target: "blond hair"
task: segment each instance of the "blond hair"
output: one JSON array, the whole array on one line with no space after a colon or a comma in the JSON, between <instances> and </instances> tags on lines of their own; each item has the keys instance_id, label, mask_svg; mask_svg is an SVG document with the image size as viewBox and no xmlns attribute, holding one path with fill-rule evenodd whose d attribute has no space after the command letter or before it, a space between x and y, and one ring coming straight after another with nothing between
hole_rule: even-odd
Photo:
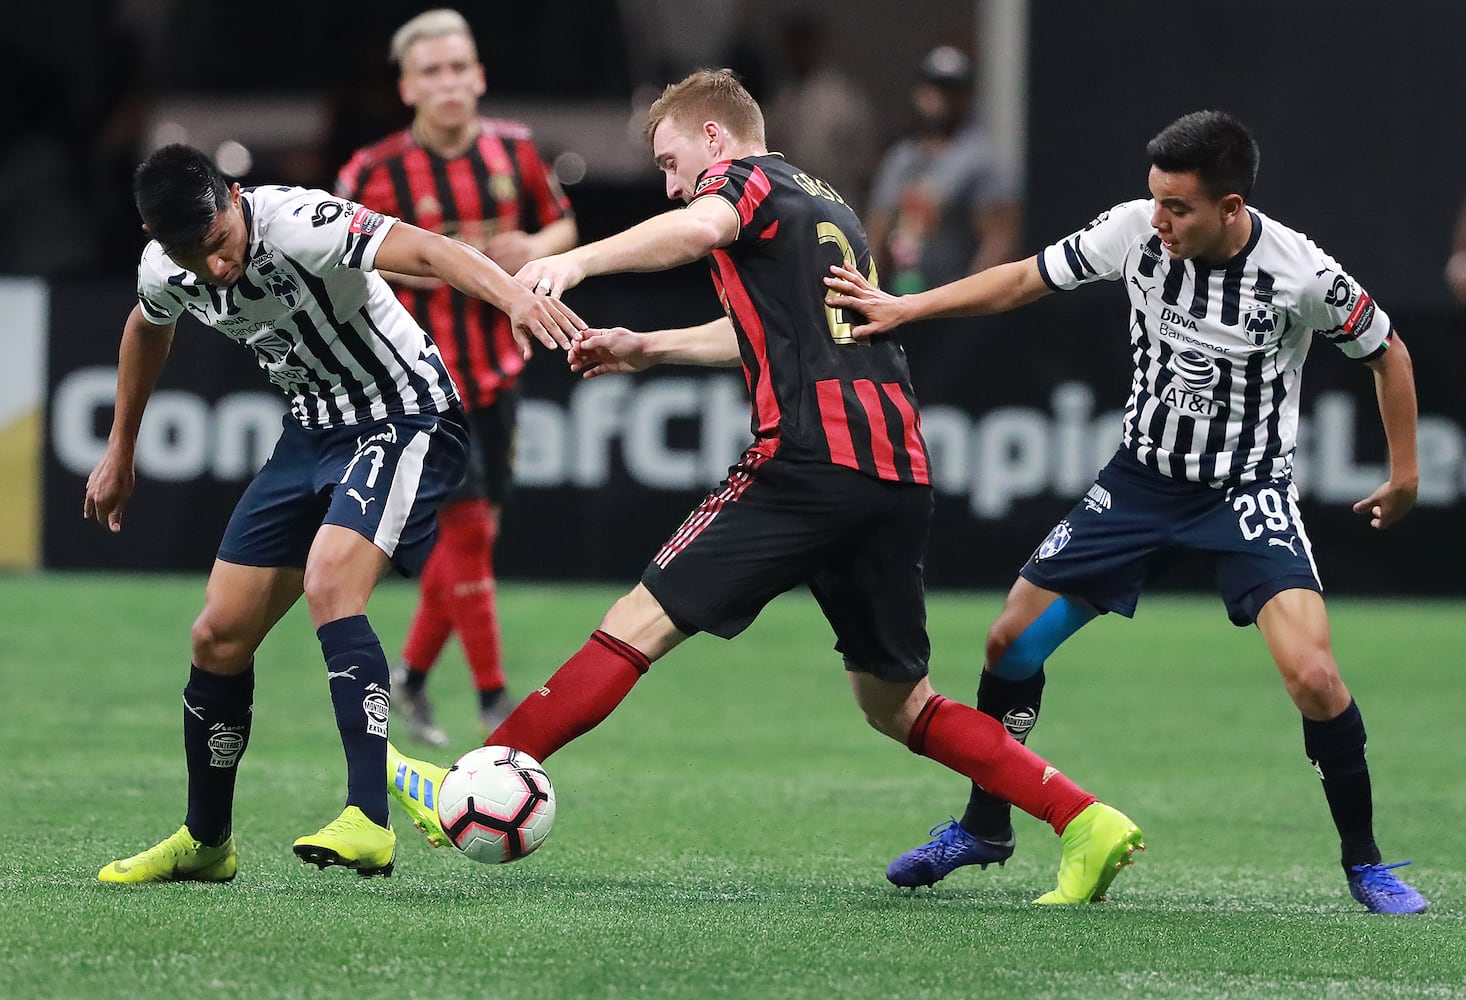
<instances>
[{"instance_id":1,"label":"blond hair","mask_svg":"<svg viewBox=\"0 0 1466 1000\"><path fill-rule=\"evenodd\" d=\"M406 55L412 45L422 40L451 35L462 35L474 46L474 38L466 20L457 10L441 8L427 11L414 17L401 26L393 35L389 47L389 57L400 69L403 65Z\"/></svg>"},{"instance_id":2,"label":"blond hair","mask_svg":"<svg viewBox=\"0 0 1466 1000\"><path fill-rule=\"evenodd\" d=\"M682 127L695 127L706 121L716 121L738 140L763 146L765 142L764 118L759 105L738 80L731 69L697 70L676 84L668 85L650 107L643 131L644 139L651 145L657 127L664 121L672 120Z\"/></svg>"}]
</instances>

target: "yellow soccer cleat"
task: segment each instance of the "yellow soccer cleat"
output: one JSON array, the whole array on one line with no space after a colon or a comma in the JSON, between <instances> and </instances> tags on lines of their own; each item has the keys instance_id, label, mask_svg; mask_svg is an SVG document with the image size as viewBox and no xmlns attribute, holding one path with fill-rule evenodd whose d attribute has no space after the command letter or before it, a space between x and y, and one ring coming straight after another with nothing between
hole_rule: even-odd
<instances>
[{"instance_id":1,"label":"yellow soccer cleat","mask_svg":"<svg viewBox=\"0 0 1466 1000\"><path fill-rule=\"evenodd\" d=\"M389 740L387 747L386 775L389 794L408 812L417 828L424 833L433 847L447 846L450 842L437 813L437 801L442 781L448 772L446 768L402 755Z\"/></svg>"},{"instance_id":2,"label":"yellow soccer cleat","mask_svg":"<svg viewBox=\"0 0 1466 1000\"><path fill-rule=\"evenodd\" d=\"M302 861L315 864L320 868L336 865L355 870L361 877L390 876L393 868L396 837L394 832L373 822L356 806L348 806L339 817L314 834L299 838L294 842L293 851Z\"/></svg>"},{"instance_id":3,"label":"yellow soccer cleat","mask_svg":"<svg viewBox=\"0 0 1466 1000\"><path fill-rule=\"evenodd\" d=\"M98 874L99 881L107 883L136 884L183 881L228 882L235 877L237 870L237 855L232 836L216 847L204 845L195 839L185 824L174 834L151 848L136 855L109 863Z\"/></svg>"},{"instance_id":4,"label":"yellow soccer cleat","mask_svg":"<svg viewBox=\"0 0 1466 1000\"><path fill-rule=\"evenodd\" d=\"M1102 901L1108 888L1121 869L1131 864L1133 852L1144 849L1142 832L1127 816L1110 806L1095 801L1068 824L1061 837L1063 847L1056 888L1034 900L1036 904L1068 905Z\"/></svg>"}]
</instances>

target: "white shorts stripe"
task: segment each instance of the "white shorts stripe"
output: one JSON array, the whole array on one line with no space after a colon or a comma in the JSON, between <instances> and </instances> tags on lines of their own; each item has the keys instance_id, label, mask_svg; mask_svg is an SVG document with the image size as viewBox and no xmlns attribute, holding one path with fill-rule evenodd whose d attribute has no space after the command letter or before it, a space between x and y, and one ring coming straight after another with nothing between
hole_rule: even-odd
<instances>
[{"instance_id":1,"label":"white shorts stripe","mask_svg":"<svg viewBox=\"0 0 1466 1000\"><path fill-rule=\"evenodd\" d=\"M431 432L419 431L402 451L373 541L389 557L394 555L399 539L417 498L425 459L431 438Z\"/></svg>"}]
</instances>

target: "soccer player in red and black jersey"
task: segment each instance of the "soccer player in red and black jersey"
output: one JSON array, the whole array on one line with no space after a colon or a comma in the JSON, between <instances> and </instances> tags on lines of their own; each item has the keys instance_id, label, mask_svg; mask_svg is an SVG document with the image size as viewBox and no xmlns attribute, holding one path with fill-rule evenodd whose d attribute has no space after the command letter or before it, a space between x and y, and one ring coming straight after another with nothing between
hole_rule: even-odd
<instances>
[{"instance_id":1,"label":"soccer player in red and black jersey","mask_svg":"<svg viewBox=\"0 0 1466 1000\"><path fill-rule=\"evenodd\" d=\"M356 153L338 176L337 193L370 208L474 245L511 274L532 258L573 248L579 236L568 200L541 158L525 124L478 117L477 101L485 92L484 74L468 24L456 11L439 9L412 18L394 34L390 51L401 72L399 86L403 101L416 110L412 126ZM436 724L425 690L426 678L452 632L458 633L477 688L485 733L495 728L514 706L505 691L492 562L493 545L511 483L517 403L516 380L526 361L514 344L506 316L492 306L462 295L441 282L387 273L401 299L434 340L469 412L472 442L470 469L463 485L440 510L440 541L421 577L419 603L403 648L399 692L410 733L434 746L446 746L449 738Z\"/></svg>"},{"instance_id":2,"label":"soccer player in red and black jersey","mask_svg":"<svg viewBox=\"0 0 1466 1000\"><path fill-rule=\"evenodd\" d=\"M823 278L835 261L858 268L875 280L867 238L858 218L831 185L766 150L761 110L730 71L705 69L666 89L650 110L646 131L670 198L687 204L606 239L525 266L516 278L555 297L587 276L612 272L661 270L707 257L727 317L695 328L638 333L623 329L591 331L571 349L571 365L589 377L667 362L743 366L750 390L754 441L718 490L708 496L652 559L637 586L613 605L587 643L493 733L489 742L518 748L541 760L603 720L654 662L699 630L730 639L747 627L770 600L795 586L808 585L832 627L858 704L876 730L1000 793L1063 835L1058 885L1035 902L1069 904L1098 900L1141 842L1140 830L1011 737L997 720L937 694L929 682L922 564L932 507L927 455L903 349L890 337L857 345L850 335L852 316L826 308ZM436 841L445 839L422 790L445 772L390 751L389 789Z\"/></svg>"}]
</instances>

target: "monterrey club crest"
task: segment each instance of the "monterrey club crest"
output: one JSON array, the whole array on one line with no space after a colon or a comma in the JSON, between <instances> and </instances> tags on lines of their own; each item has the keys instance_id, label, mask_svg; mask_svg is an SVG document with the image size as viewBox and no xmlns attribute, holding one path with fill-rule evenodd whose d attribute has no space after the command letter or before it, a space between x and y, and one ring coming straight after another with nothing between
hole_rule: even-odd
<instances>
[{"instance_id":1,"label":"monterrey club crest","mask_svg":"<svg viewBox=\"0 0 1466 1000\"><path fill-rule=\"evenodd\" d=\"M1061 521L1054 527L1035 552L1033 558L1035 562L1050 558L1062 550L1070 542L1072 535L1072 529L1067 519Z\"/></svg>"}]
</instances>

